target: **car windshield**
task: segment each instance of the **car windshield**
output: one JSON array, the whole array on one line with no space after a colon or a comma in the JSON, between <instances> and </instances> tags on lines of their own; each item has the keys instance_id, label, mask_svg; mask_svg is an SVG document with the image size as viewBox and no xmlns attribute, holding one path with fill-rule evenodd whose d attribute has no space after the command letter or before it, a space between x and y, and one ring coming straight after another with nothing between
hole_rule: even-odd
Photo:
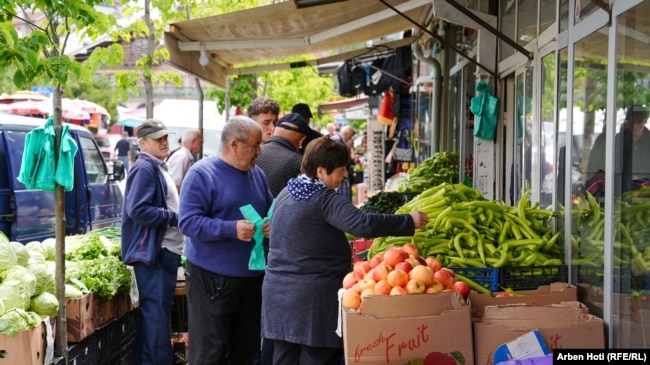
<instances>
[{"instance_id":1,"label":"car windshield","mask_svg":"<svg viewBox=\"0 0 650 365\"><path fill-rule=\"evenodd\" d=\"M107 138L96 138L96 141L99 147L110 147L110 140Z\"/></svg>"}]
</instances>

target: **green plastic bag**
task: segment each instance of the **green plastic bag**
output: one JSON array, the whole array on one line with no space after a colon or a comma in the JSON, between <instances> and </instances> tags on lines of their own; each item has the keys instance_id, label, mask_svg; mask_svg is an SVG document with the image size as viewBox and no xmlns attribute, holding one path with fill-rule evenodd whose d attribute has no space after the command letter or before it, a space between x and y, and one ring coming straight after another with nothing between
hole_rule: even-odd
<instances>
[{"instance_id":1,"label":"green plastic bag","mask_svg":"<svg viewBox=\"0 0 650 365\"><path fill-rule=\"evenodd\" d=\"M479 138L488 140L494 138L497 122L497 117L499 100L490 94L490 84L485 82L481 82L477 85L476 89L479 94L471 99L470 104L470 110L475 116L473 135Z\"/></svg>"},{"instance_id":2,"label":"green plastic bag","mask_svg":"<svg viewBox=\"0 0 650 365\"><path fill-rule=\"evenodd\" d=\"M249 270L265 270L266 265L266 261L264 253L263 243L264 237L262 228L265 223L271 219L273 209L276 201L274 200L266 215L266 217L262 218L253 207L253 206L249 204L239 208L244 218L248 220L256 226L256 230L253 238L255 242L249 261Z\"/></svg>"}]
</instances>

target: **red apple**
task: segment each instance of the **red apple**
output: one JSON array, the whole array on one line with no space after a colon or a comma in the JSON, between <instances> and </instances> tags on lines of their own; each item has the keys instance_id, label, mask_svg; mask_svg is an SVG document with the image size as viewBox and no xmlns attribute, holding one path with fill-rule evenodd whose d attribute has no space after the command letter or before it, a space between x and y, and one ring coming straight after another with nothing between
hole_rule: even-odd
<instances>
[{"instance_id":1,"label":"red apple","mask_svg":"<svg viewBox=\"0 0 650 365\"><path fill-rule=\"evenodd\" d=\"M372 269L373 275L373 279L377 282L381 281L386 279L388 275L392 270L392 268L387 264L383 262L379 264L379 265Z\"/></svg>"},{"instance_id":2,"label":"red apple","mask_svg":"<svg viewBox=\"0 0 650 365\"><path fill-rule=\"evenodd\" d=\"M370 288L370 289L374 288L374 287L376 283L373 279L365 279L363 280L358 282L358 286L357 290L360 292L362 292L366 289Z\"/></svg>"},{"instance_id":3,"label":"red apple","mask_svg":"<svg viewBox=\"0 0 650 365\"><path fill-rule=\"evenodd\" d=\"M374 293L374 288L365 288L360 294L360 295L362 299L368 296L376 294Z\"/></svg>"},{"instance_id":4,"label":"red apple","mask_svg":"<svg viewBox=\"0 0 650 365\"><path fill-rule=\"evenodd\" d=\"M427 265L433 269L435 271L437 271L441 269L442 267L442 261L437 258L433 256L430 256L425 259Z\"/></svg>"},{"instance_id":5,"label":"red apple","mask_svg":"<svg viewBox=\"0 0 650 365\"><path fill-rule=\"evenodd\" d=\"M398 263L395 267L396 270L402 270L408 273L412 270L413 266L408 262L406 261L405 261Z\"/></svg>"},{"instance_id":6,"label":"red apple","mask_svg":"<svg viewBox=\"0 0 650 365\"><path fill-rule=\"evenodd\" d=\"M408 257L408 253L402 250L401 247L395 246L390 246L384 254L384 262L391 266L393 269L399 263L404 261Z\"/></svg>"},{"instance_id":7,"label":"red apple","mask_svg":"<svg viewBox=\"0 0 650 365\"><path fill-rule=\"evenodd\" d=\"M451 269L446 267L442 267L441 270L444 270L448 272L449 276L455 278L455 272Z\"/></svg>"},{"instance_id":8,"label":"red apple","mask_svg":"<svg viewBox=\"0 0 650 365\"><path fill-rule=\"evenodd\" d=\"M444 288L450 288L453 284L452 279L453 279L450 275L447 270L442 269L434 272L434 279L444 286Z\"/></svg>"},{"instance_id":9,"label":"red apple","mask_svg":"<svg viewBox=\"0 0 650 365\"><path fill-rule=\"evenodd\" d=\"M374 256L373 256L371 260L369 261L370 267L374 269L377 266L383 261L383 256L382 254L378 254Z\"/></svg>"},{"instance_id":10,"label":"red apple","mask_svg":"<svg viewBox=\"0 0 650 365\"><path fill-rule=\"evenodd\" d=\"M410 279L413 279L421 282L427 287L433 285L435 272L428 266L422 265L418 265L411 270L409 274Z\"/></svg>"},{"instance_id":11,"label":"red apple","mask_svg":"<svg viewBox=\"0 0 650 365\"><path fill-rule=\"evenodd\" d=\"M355 310L359 309L361 302L361 297L359 292L353 289L348 289L343 293L341 301L344 308L348 309Z\"/></svg>"},{"instance_id":12,"label":"red apple","mask_svg":"<svg viewBox=\"0 0 650 365\"><path fill-rule=\"evenodd\" d=\"M413 244L409 242L410 243L407 243L402 246L402 250L408 253L409 256L415 258L416 260L419 256L419 252L416 246Z\"/></svg>"},{"instance_id":13,"label":"red apple","mask_svg":"<svg viewBox=\"0 0 650 365\"><path fill-rule=\"evenodd\" d=\"M393 287L390 292L389 295L401 295L408 294L406 291L406 289L400 286L395 286L397 287Z\"/></svg>"},{"instance_id":14,"label":"red apple","mask_svg":"<svg viewBox=\"0 0 650 365\"><path fill-rule=\"evenodd\" d=\"M435 279L433 283L433 284L427 288L426 292L429 293L439 293L443 291L444 289L443 285L438 282Z\"/></svg>"},{"instance_id":15,"label":"red apple","mask_svg":"<svg viewBox=\"0 0 650 365\"><path fill-rule=\"evenodd\" d=\"M426 289L426 286L422 282L415 280L412 279L407 282L406 289L407 293L409 294L424 293Z\"/></svg>"},{"instance_id":16,"label":"red apple","mask_svg":"<svg viewBox=\"0 0 650 365\"><path fill-rule=\"evenodd\" d=\"M443 353L439 352L432 352L427 355L424 360L423 365L457 365L457 361L453 357Z\"/></svg>"},{"instance_id":17,"label":"red apple","mask_svg":"<svg viewBox=\"0 0 650 365\"><path fill-rule=\"evenodd\" d=\"M389 283L385 280L381 280L376 283L374 289L375 294L380 295L389 295L392 288Z\"/></svg>"},{"instance_id":18,"label":"red apple","mask_svg":"<svg viewBox=\"0 0 650 365\"><path fill-rule=\"evenodd\" d=\"M414 258L410 256L404 261L412 265L410 266L413 267L421 265L419 259Z\"/></svg>"},{"instance_id":19,"label":"red apple","mask_svg":"<svg viewBox=\"0 0 650 365\"><path fill-rule=\"evenodd\" d=\"M365 281L366 280L369 279L374 280L373 275L373 270L368 271L364 276Z\"/></svg>"},{"instance_id":20,"label":"red apple","mask_svg":"<svg viewBox=\"0 0 650 365\"><path fill-rule=\"evenodd\" d=\"M389 273L387 278L386 280L393 288L397 286L404 287L407 283L409 279L408 275L409 274L402 270L394 270Z\"/></svg>"},{"instance_id":21,"label":"red apple","mask_svg":"<svg viewBox=\"0 0 650 365\"><path fill-rule=\"evenodd\" d=\"M354 263L353 268L353 272L355 277L358 281L363 280L364 277L367 272L371 270L370 265L367 261L358 261Z\"/></svg>"},{"instance_id":22,"label":"red apple","mask_svg":"<svg viewBox=\"0 0 650 365\"><path fill-rule=\"evenodd\" d=\"M461 294L463 298L467 298L470 293L471 289L469 285L465 282L461 281L457 281L453 284L452 288L457 291Z\"/></svg>"},{"instance_id":23,"label":"red apple","mask_svg":"<svg viewBox=\"0 0 650 365\"><path fill-rule=\"evenodd\" d=\"M354 276L354 273L352 272L348 272L350 273L346 274L343 280L343 284L342 284L344 289L348 289L357 282L357 280Z\"/></svg>"}]
</instances>

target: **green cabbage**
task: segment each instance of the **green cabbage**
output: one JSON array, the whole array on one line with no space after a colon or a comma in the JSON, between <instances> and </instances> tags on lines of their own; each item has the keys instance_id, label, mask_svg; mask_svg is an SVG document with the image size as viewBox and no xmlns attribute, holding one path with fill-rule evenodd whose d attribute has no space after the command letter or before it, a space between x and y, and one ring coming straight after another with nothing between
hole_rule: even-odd
<instances>
[{"instance_id":1,"label":"green cabbage","mask_svg":"<svg viewBox=\"0 0 650 365\"><path fill-rule=\"evenodd\" d=\"M42 316L48 316L54 318L58 315L59 303L57 298L53 293L44 292L40 294L31 298L30 306L30 310Z\"/></svg>"},{"instance_id":2,"label":"green cabbage","mask_svg":"<svg viewBox=\"0 0 650 365\"><path fill-rule=\"evenodd\" d=\"M4 271L1 275L3 281L12 280L16 280L20 281L23 285L27 296L31 297L35 293L36 287L36 277L30 270L23 266L19 265L15 265Z\"/></svg>"},{"instance_id":3,"label":"green cabbage","mask_svg":"<svg viewBox=\"0 0 650 365\"><path fill-rule=\"evenodd\" d=\"M33 328L40 324L41 320L40 316L38 314L31 312L27 312L20 309L14 309L0 316L0 334L4 334L9 336L13 336L21 331Z\"/></svg>"},{"instance_id":4,"label":"green cabbage","mask_svg":"<svg viewBox=\"0 0 650 365\"><path fill-rule=\"evenodd\" d=\"M16 241L12 241L10 242L14 248L16 256L17 262L17 264L24 266L26 265L30 257L25 247L22 243Z\"/></svg>"},{"instance_id":5,"label":"green cabbage","mask_svg":"<svg viewBox=\"0 0 650 365\"><path fill-rule=\"evenodd\" d=\"M32 260L30 260L27 265L26 268L34 274L36 278L36 287L34 295L42 294L40 293L45 292L55 293L56 289L55 278L54 272L50 270L44 262L42 263Z\"/></svg>"},{"instance_id":6,"label":"green cabbage","mask_svg":"<svg viewBox=\"0 0 650 365\"><path fill-rule=\"evenodd\" d=\"M8 241L4 241L0 241L0 272L4 271L10 267L16 265L17 261L14 246Z\"/></svg>"},{"instance_id":7,"label":"green cabbage","mask_svg":"<svg viewBox=\"0 0 650 365\"><path fill-rule=\"evenodd\" d=\"M56 258L56 240L53 238L48 238L41 242L42 249L44 250L45 254L45 259L49 261L54 261Z\"/></svg>"},{"instance_id":8,"label":"green cabbage","mask_svg":"<svg viewBox=\"0 0 650 365\"><path fill-rule=\"evenodd\" d=\"M46 248L38 241L31 241L25 245L25 249L26 249L31 259L38 261L45 261L48 255Z\"/></svg>"},{"instance_id":9,"label":"green cabbage","mask_svg":"<svg viewBox=\"0 0 650 365\"><path fill-rule=\"evenodd\" d=\"M69 284L65 284L65 298L68 299L76 299L80 298L84 295L81 290L80 290L73 285Z\"/></svg>"},{"instance_id":10,"label":"green cabbage","mask_svg":"<svg viewBox=\"0 0 650 365\"><path fill-rule=\"evenodd\" d=\"M0 302L2 302L5 313L14 309L21 309L25 310L29 307L30 301L30 297L27 296L23 285L20 281L16 280L8 280L0 284Z\"/></svg>"}]
</instances>

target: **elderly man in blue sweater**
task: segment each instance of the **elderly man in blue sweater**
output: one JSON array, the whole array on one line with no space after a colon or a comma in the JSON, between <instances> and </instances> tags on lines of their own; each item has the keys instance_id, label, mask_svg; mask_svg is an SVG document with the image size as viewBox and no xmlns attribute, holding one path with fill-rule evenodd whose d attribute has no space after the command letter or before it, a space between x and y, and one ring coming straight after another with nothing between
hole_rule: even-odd
<instances>
[{"instance_id":1,"label":"elderly man in blue sweater","mask_svg":"<svg viewBox=\"0 0 650 365\"><path fill-rule=\"evenodd\" d=\"M256 122L246 116L234 116L226 124L222 132L220 155L206 158L194 164L188 172L183 183L179 216L179 228L187 238L185 246L187 275L186 290L188 301L188 320L191 348L189 352L189 363L207 365L212 364L251 365L260 343L261 299L262 271L249 269L249 261L255 242L253 238L257 228L255 224L244 218L239 208L250 204L261 217L265 216L273 201L264 173L254 162L261 153L262 129ZM269 237L269 221L262 228L264 236Z\"/></svg>"}]
</instances>

